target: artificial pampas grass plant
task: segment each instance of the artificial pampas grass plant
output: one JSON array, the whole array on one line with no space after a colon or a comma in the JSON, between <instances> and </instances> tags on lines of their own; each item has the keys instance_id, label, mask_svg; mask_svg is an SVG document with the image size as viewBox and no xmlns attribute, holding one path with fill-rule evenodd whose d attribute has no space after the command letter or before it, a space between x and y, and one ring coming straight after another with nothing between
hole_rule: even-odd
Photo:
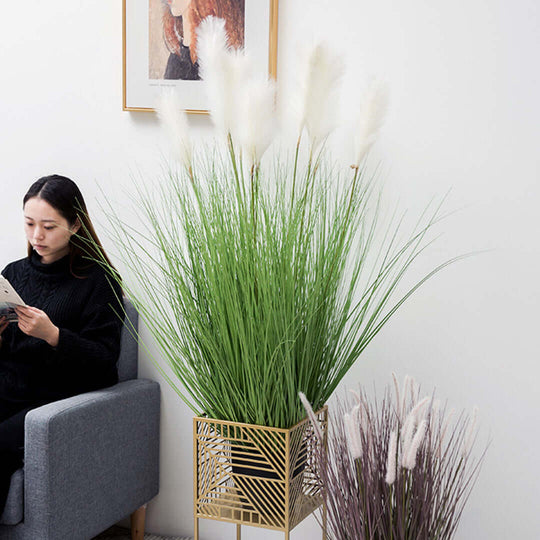
<instances>
[{"instance_id":1,"label":"artificial pampas grass plant","mask_svg":"<svg viewBox=\"0 0 540 540\"><path fill-rule=\"evenodd\" d=\"M226 135L232 131L236 120L235 115L238 107L234 88L239 88L240 73L245 65L239 55L234 55L229 49L225 27L225 20L210 17L199 25L198 36L198 52L201 78L205 81L208 100L213 121L219 133Z\"/></svg>"},{"instance_id":2,"label":"artificial pampas grass plant","mask_svg":"<svg viewBox=\"0 0 540 540\"><path fill-rule=\"evenodd\" d=\"M370 400L364 390L354 393L354 398L337 402L330 415L326 452L321 446L315 456L315 468L318 473L327 514L327 533L330 540L436 540L447 540L454 537L465 505L480 471L485 449L475 456L473 452L478 433L476 425L476 409L470 417L463 413L454 420L454 411L449 412L431 395L419 401L419 392L412 379L407 376L401 388L394 376L395 397L393 401L391 388L387 388L383 398ZM316 420L307 400L303 396L303 403L312 421Z\"/></svg>"},{"instance_id":3,"label":"artificial pampas grass plant","mask_svg":"<svg viewBox=\"0 0 540 540\"><path fill-rule=\"evenodd\" d=\"M437 208L402 242L400 225L379 228L377 190L362 161L339 168L325 153L324 141L329 133L331 104L339 77L331 52L318 45L306 69L311 86L303 89L302 124L293 147L267 152L275 135L275 83L257 75L246 54L228 48L223 22L212 18L201 22L198 42L201 71L211 104L211 117L220 136L214 147L192 148L186 126L170 102L159 109L165 125L172 123L173 145L181 150L179 163L170 163L167 174L157 184L139 188L137 226L121 222L111 209L111 232L124 267L124 289L132 299L174 375L168 380L196 413L219 419L287 428L299 421L305 414L297 393L302 390L316 408L323 406L341 380L395 311L424 282L448 262L428 273L398 296L393 295L411 266L429 242L427 236L438 217ZM380 121L366 120L359 148L364 149L380 126ZM379 118L376 107L385 101L371 98L368 116ZM305 126L310 136L307 142L302 130ZM308 152L299 151L307 144Z\"/></svg>"},{"instance_id":4,"label":"artificial pampas grass plant","mask_svg":"<svg viewBox=\"0 0 540 540\"><path fill-rule=\"evenodd\" d=\"M173 150L173 154L189 171L191 168L193 153L192 143L189 135L189 131L187 119L180 107L178 94L171 89L166 89L159 98L156 109L159 119L166 131Z\"/></svg>"},{"instance_id":5,"label":"artificial pampas grass plant","mask_svg":"<svg viewBox=\"0 0 540 540\"><path fill-rule=\"evenodd\" d=\"M354 146L355 150L354 163L358 167L375 141L378 133L383 123L388 103L388 92L386 87L382 81L378 80L374 80L370 84L365 92L361 97L360 103L355 114Z\"/></svg>"},{"instance_id":6,"label":"artificial pampas grass plant","mask_svg":"<svg viewBox=\"0 0 540 540\"><path fill-rule=\"evenodd\" d=\"M313 48L307 59L300 85L299 110L301 114L299 126L300 130L305 126L314 148L323 143L331 132L336 126L336 119L338 115L338 108L337 85L343 73L343 64L340 57L323 44L319 43Z\"/></svg>"}]
</instances>

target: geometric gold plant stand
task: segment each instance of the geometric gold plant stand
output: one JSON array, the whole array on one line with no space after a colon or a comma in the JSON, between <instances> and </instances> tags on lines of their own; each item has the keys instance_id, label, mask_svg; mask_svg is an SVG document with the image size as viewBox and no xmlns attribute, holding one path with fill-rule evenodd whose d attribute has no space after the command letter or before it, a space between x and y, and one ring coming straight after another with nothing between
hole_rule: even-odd
<instances>
[{"instance_id":1,"label":"geometric gold plant stand","mask_svg":"<svg viewBox=\"0 0 540 540\"><path fill-rule=\"evenodd\" d=\"M241 526L246 525L284 531L286 540L290 539L290 531L322 504L321 489L314 470L314 452L319 442L313 431L313 427L307 418L289 429L274 428L210 419L203 417L194 417L193 424L194 481L194 540L199 540L199 518L212 519L236 524L237 540L241 539ZM326 434L328 417L327 406L316 413L322 432ZM325 536L325 516L323 516L323 540Z\"/></svg>"}]
</instances>

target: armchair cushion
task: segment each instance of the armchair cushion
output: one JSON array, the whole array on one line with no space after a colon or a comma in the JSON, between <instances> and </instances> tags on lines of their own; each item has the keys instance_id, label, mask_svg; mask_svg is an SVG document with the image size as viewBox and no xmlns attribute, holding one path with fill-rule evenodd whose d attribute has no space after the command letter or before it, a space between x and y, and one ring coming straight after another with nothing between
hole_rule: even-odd
<instances>
[{"instance_id":1,"label":"armchair cushion","mask_svg":"<svg viewBox=\"0 0 540 540\"><path fill-rule=\"evenodd\" d=\"M24 476L23 469L19 469L12 475L9 493L6 502L3 513L0 517L0 524L14 525L23 520L23 498L24 490L23 486L24 482Z\"/></svg>"},{"instance_id":2,"label":"armchair cushion","mask_svg":"<svg viewBox=\"0 0 540 540\"><path fill-rule=\"evenodd\" d=\"M24 521L25 537L45 540L61 538L90 538L112 525L155 496L158 491L159 433L159 385L153 381L139 379L122 382L111 387L48 404L28 412L25 422ZM5 507L2 523L12 523L22 515L22 492L17 505L10 491L10 506ZM16 473L22 476L22 470Z\"/></svg>"}]
</instances>

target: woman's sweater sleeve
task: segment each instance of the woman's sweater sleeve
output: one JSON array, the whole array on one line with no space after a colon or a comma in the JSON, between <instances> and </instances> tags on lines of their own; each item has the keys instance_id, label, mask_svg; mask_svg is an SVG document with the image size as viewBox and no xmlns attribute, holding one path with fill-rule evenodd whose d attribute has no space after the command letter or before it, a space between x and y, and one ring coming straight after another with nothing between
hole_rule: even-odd
<instances>
[{"instance_id":1,"label":"woman's sweater sleeve","mask_svg":"<svg viewBox=\"0 0 540 540\"><path fill-rule=\"evenodd\" d=\"M7 340L3 339L2 335L4 334L0 335L0 361L2 357L2 356L6 356L8 352L8 347ZM7 265L1 272L2 276L7 278L7 274L10 265ZM4 333L6 332L5 330Z\"/></svg>"},{"instance_id":2,"label":"woman's sweater sleeve","mask_svg":"<svg viewBox=\"0 0 540 540\"><path fill-rule=\"evenodd\" d=\"M68 364L72 368L79 368L83 370L101 371L116 366L120 349L120 338L123 316L123 309L120 287L116 284L111 284L104 275L97 280L95 289L89 302L81 315L81 329L77 332L64 328L59 328L59 339L54 356L56 362Z\"/></svg>"}]
</instances>

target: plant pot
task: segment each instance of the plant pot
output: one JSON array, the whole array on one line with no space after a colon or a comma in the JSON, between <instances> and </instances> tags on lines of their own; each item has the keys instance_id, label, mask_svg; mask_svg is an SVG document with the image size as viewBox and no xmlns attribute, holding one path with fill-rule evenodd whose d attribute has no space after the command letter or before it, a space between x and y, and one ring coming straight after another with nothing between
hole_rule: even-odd
<instances>
[{"instance_id":1,"label":"plant pot","mask_svg":"<svg viewBox=\"0 0 540 540\"><path fill-rule=\"evenodd\" d=\"M243 504L243 508L247 508L255 511L260 514L265 512L267 504L272 501L267 501L264 495L260 491L265 484L259 480L266 479L279 481L281 475L271 467L271 462L279 462L279 455L271 449L267 448L266 455L269 456L269 460L265 462L260 460L261 454L258 449L246 448L231 450L231 463L232 477L235 478L239 488L243 490L248 502ZM297 458L291 457L291 466L294 465L290 479L291 483L295 483L296 478L304 472L308 466L307 459L307 443L305 439L301 442ZM276 491L279 489L275 483Z\"/></svg>"},{"instance_id":2,"label":"plant pot","mask_svg":"<svg viewBox=\"0 0 540 540\"><path fill-rule=\"evenodd\" d=\"M319 484L314 469L313 451L319 443L308 420L304 420L289 429L274 428L196 417L194 421L194 498L195 540L198 538L198 518L205 518L261 527L282 531L287 534L322 503ZM327 408L325 407L316 413L322 430L326 432L327 418Z\"/></svg>"},{"instance_id":3,"label":"plant pot","mask_svg":"<svg viewBox=\"0 0 540 540\"><path fill-rule=\"evenodd\" d=\"M231 459L232 473L235 475L251 476L278 480L281 476L272 468L271 463L278 462L280 458L279 453L267 448L264 455L268 456L268 461L260 461L260 448L235 448L236 451L231 451ZM294 451L291 457L290 466L294 466L291 478L293 479L304 471L307 465L308 449L307 441L302 439L298 451Z\"/></svg>"}]
</instances>

